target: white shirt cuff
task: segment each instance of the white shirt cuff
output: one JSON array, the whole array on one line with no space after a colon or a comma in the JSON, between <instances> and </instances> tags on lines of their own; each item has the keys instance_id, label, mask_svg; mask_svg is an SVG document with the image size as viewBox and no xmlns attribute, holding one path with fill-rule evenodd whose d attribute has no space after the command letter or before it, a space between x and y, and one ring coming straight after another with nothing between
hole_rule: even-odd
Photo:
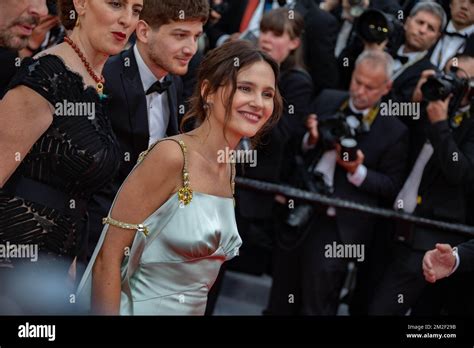
<instances>
[{"instance_id":1,"label":"white shirt cuff","mask_svg":"<svg viewBox=\"0 0 474 348\"><path fill-rule=\"evenodd\" d=\"M456 259L454 268L452 270L448 276L452 275L457 269L459 267L460 261L459 254L457 253L455 253L455 259Z\"/></svg>"},{"instance_id":2,"label":"white shirt cuff","mask_svg":"<svg viewBox=\"0 0 474 348\"><path fill-rule=\"evenodd\" d=\"M220 47L221 45L225 43L225 41L232 35L224 34L220 36L216 42L216 47Z\"/></svg>"},{"instance_id":3,"label":"white shirt cuff","mask_svg":"<svg viewBox=\"0 0 474 348\"><path fill-rule=\"evenodd\" d=\"M360 164L357 168L355 172L353 174L349 173L347 173L347 177L349 182L358 187L363 183L367 175L367 168L362 164Z\"/></svg>"},{"instance_id":4,"label":"white shirt cuff","mask_svg":"<svg viewBox=\"0 0 474 348\"><path fill-rule=\"evenodd\" d=\"M302 144L302 148L303 152L305 152L314 149L316 146L316 144L312 145L309 144L308 141L310 135L307 131L303 137Z\"/></svg>"}]
</instances>

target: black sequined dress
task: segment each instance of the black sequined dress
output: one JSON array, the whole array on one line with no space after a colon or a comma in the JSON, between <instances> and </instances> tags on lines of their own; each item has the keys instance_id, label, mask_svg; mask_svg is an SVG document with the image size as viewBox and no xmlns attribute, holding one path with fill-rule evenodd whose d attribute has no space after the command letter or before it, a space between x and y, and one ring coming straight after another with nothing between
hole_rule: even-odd
<instances>
[{"instance_id":1,"label":"black sequined dress","mask_svg":"<svg viewBox=\"0 0 474 348\"><path fill-rule=\"evenodd\" d=\"M62 260L67 264L80 254L86 240L87 224L87 202L93 193L112 180L118 170L120 161L118 147L109 119L105 111L106 105L92 86L85 88L82 76L68 69L60 57L53 55L46 55L37 59L26 58L23 62L20 70L10 84L9 89L22 85L27 86L38 93L52 104L55 110L52 123L43 135L38 139L12 176L0 191L0 243L38 245L39 252L51 261ZM15 260L11 259L2 262L15 266Z\"/></svg>"}]
</instances>

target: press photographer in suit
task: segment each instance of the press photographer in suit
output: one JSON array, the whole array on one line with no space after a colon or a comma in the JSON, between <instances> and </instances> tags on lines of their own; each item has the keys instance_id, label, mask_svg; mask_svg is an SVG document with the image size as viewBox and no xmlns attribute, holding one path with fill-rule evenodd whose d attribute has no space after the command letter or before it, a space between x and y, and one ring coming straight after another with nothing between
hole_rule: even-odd
<instances>
[{"instance_id":1,"label":"press photographer in suit","mask_svg":"<svg viewBox=\"0 0 474 348\"><path fill-rule=\"evenodd\" d=\"M110 98L109 111L113 129L121 146L122 160L119 174L107 188L93 197L90 211L90 224L89 253L92 252L102 230L102 218L106 216L119 187L136 164L139 154L159 139L178 134L179 116L184 114L179 109L184 102L179 99L182 92L182 83L179 76L187 73L189 63L197 50L197 41L202 32L209 13L209 5L207 0L192 1L188 0L146 0L136 31L137 40L136 45L109 60L104 67L104 75L107 82L105 88ZM184 20L178 16L183 10L186 15Z\"/></svg>"},{"instance_id":2,"label":"press photographer in suit","mask_svg":"<svg viewBox=\"0 0 474 348\"><path fill-rule=\"evenodd\" d=\"M394 202L394 208L425 218L466 224L467 214L467 201L474 177L474 120L471 116L470 106L471 98L470 78L474 75L474 57L458 57L457 62L457 71L452 74L458 78L447 77L452 81L457 81L455 86L451 81L452 95L448 96L436 93L437 89L430 88L447 79L439 76L423 84L421 88L424 99L429 102L426 110L429 121L425 128L425 141L421 148L412 148L419 154L402 189ZM408 224L398 224L394 257L378 287L369 310L369 314L382 315L403 315L416 304L427 284L420 268L425 251L435 248L437 243L456 245L465 242L467 237L451 232L447 232L434 228ZM464 286L460 286L459 292Z\"/></svg>"},{"instance_id":3,"label":"press photographer in suit","mask_svg":"<svg viewBox=\"0 0 474 348\"><path fill-rule=\"evenodd\" d=\"M326 187L332 191L334 197L365 204L377 206L382 199L393 199L403 182L408 145L408 132L405 126L394 117L384 117L379 114L379 103L382 97L389 92L392 84L390 79L392 60L387 53L375 51L366 51L358 58L352 79L350 93L332 90L323 91L314 104L312 109L319 117L310 116L307 122L308 131L299 142L300 151L306 152L305 157L314 164L310 174L312 178L322 177ZM339 302L339 296L347 271L348 263L354 258L347 255L343 257L330 256L327 252L334 244L363 247L366 253L373 235L375 218L341 209L336 210L332 207L319 207L303 230L300 241L291 247L280 242L275 249L273 284L267 313L277 315L299 314L310 315L335 315ZM335 115L342 115L345 123L354 135L358 148L355 160L348 160L336 145L336 150L328 146L323 124L335 119ZM278 233L282 242L282 235L292 233L285 227L285 221L281 221ZM365 255L363 251L358 261L363 261Z\"/></svg>"},{"instance_id":4,"label":"press photographer in suit","mask_svg":"<svg viewBox=\"0 0 474 348\"><path fill-rule=\"evenodd\" d=\"M367 26L371 24L381 25L375 14L371 22L368 17L362 21L362 15L359 19L358 26L359 36L349 44L341 54L344 64L341 64L340 75L350 76L352 70L351 66L362 49L366 50L375 49L389 52L394 59L393 80L393 86L391 92L386 98L398 102L411 102L413 93L421 74L423 70L434 68L430 61L430 51L440 37L447 22L446 15L443 9L439 4L432 2L420 2L414 6L402 27L392 18L392 31L388 33L388 38L383 41L375 41L381 34L370 31ZM359 41L363 41L363 47L359 47ZM385 28L389 30L391 26L389 25Z\"/></svg>"}]
</instances>

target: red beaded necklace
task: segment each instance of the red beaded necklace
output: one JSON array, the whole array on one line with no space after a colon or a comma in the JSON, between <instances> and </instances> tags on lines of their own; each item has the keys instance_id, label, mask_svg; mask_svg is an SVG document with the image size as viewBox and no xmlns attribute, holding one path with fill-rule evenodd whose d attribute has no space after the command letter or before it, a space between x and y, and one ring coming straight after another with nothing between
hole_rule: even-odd
<instances>
[{"instance_id":1,"label":"red beaded necklace","mask_svg":"<svg viewBox=\"0 0 474 348\"><path fill-rule=\"evenodd\" d=\"M75 43L69 37L65 36L64 41L72 47L73 49L77 54L83 63L87 70L89 74L94 80L97 84L96 89L100 97L103 98L104 96L103 91L104 87L105 79L102 75L99 77L95 74L91 67L89 62L87 60L84 55Z\"/></svg>"}]
</instances>

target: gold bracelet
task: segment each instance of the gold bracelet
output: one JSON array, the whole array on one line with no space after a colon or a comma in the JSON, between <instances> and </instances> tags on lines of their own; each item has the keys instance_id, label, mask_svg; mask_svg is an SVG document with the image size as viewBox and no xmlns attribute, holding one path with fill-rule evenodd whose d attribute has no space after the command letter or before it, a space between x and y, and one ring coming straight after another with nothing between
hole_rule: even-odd
<instances>
[{"instance_id":1,"label":"gold bracelet","mask_svg":"<svg viewBox=\"0 0 474 348\"><path fill-rule=\"evenodd\" d=\"M115 220L108 216L109 217L104 217L102 220L103 225L108 224L117 227L125 229L137 230L139 232L143 232L147 237L149 232L147 227L145 225L141 224L131 224L122 222Z\"/></svg>"}]
</instances>

